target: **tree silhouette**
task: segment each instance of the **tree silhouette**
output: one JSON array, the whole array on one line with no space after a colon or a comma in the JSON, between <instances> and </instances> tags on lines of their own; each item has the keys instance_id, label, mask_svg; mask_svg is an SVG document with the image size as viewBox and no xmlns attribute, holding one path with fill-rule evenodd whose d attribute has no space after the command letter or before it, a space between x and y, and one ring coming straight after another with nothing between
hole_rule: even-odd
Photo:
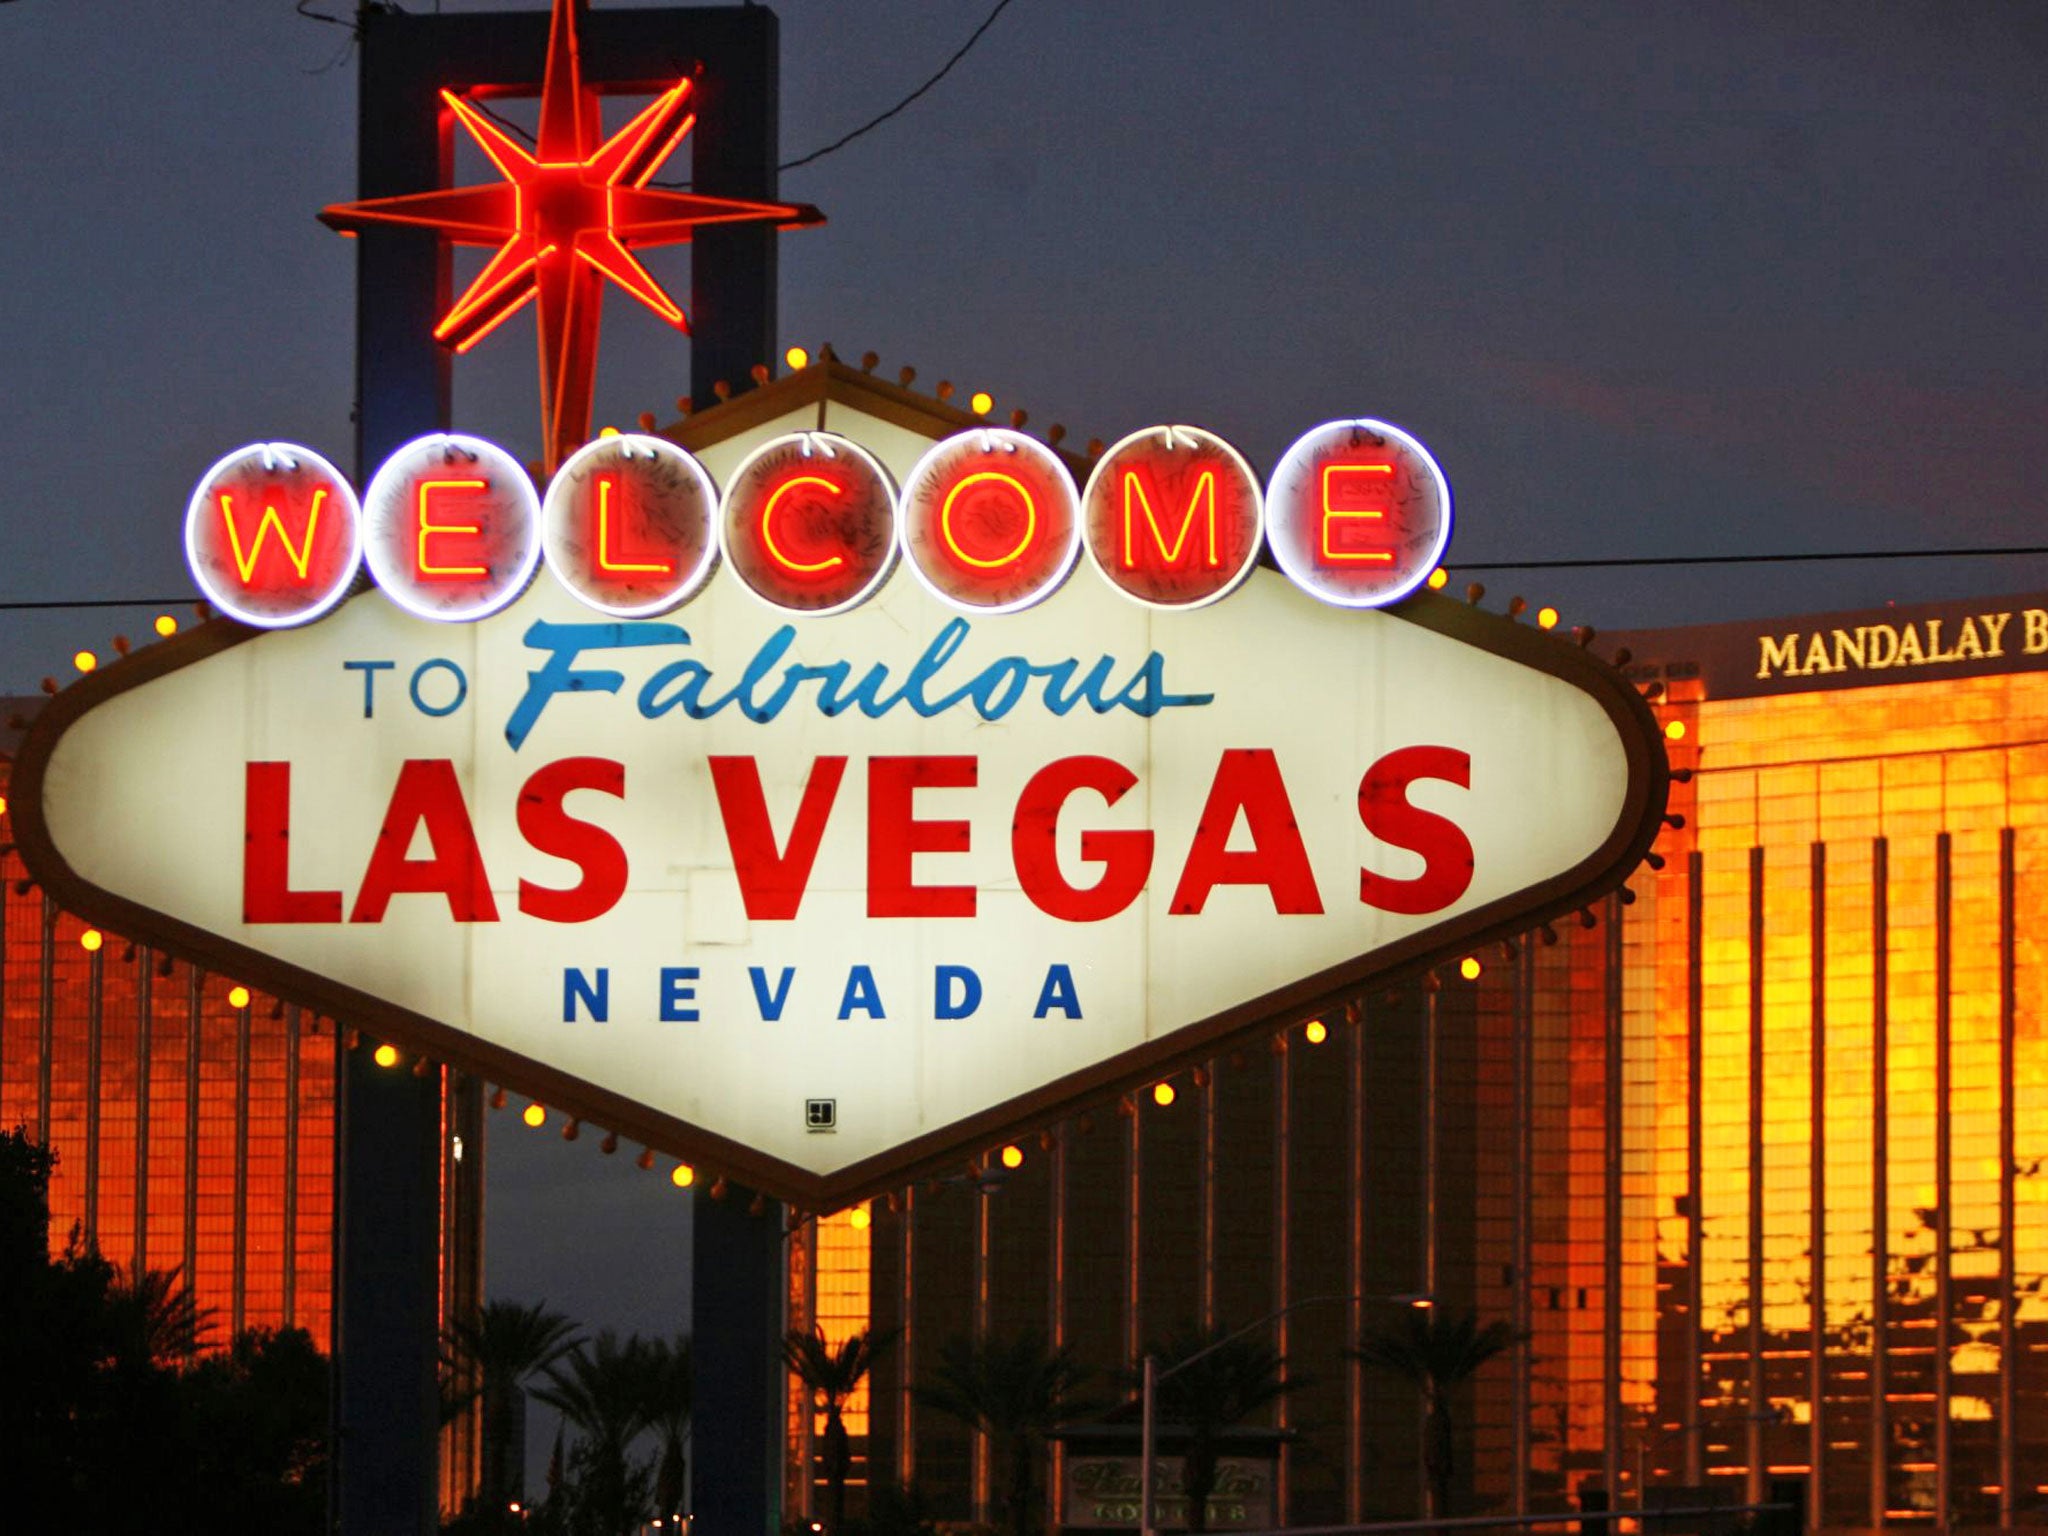
<instances>
[{"instance_id":1,"label":"tree silhouette","mask_svg":"<svg viewBox=\"0 0 2048 1536\"><path fill-rule=\"evenodd\" d=\"M686 1441L693 1410L694 1362L691 1336L679 1333L673 1341L652 1340L645 1343L647 1397L642 1406L643 1421L656 1437L658 1446L655 1473L655 1503L657 1516L671 1520L682 1513L687 1487Z\"/></svg>"},{"instance_id":2,"label":"tree silhouette","mask_svg":"<svg viewBox=\"0 0 2048 1536\"><path fill-rule=\"evenodd\" d=\"M1426 1519L1443 1518L1449 1508L1455 1463L1455 1431L1452 1398L1489 1361L1521 1341L1522 1335L1500 1319L1481 1327L1471 1311L1449 1319L1440 1318L1436 1308L1408 1308L1397 1323L1368 1334L1348 1354L1368 1365L1388 1370L1417 1386L1424 1404L1423 1459L1427 1493Z\"/></svg>"},{"instance_id":3,"label":"tree silhouette","mask_svg":"<svg viewBox=\"0 0 2048 1536\"><path fill-rule=\"evenodd\" d=\"M821 1327L814 1325L810 1331L792 1330L783 1339L783 1355L789 1369L805 1387L814 1405L825 1414L825 1466L828 1494L828 1536L841 1536L845 1523L845 1485L850 1459L850 1439L844 1423L843 1408L869 1374L878 1354L894 1339L894 1331L858 1330L835 1347L827 1341Z\"/></svg>"},{"instance_id":4,"label":"tree silhouette","mask_svg":"<svg viewBox=\"0 0 2048 1536\"><path fill-rule=\"evenodd\" d=\"M1032 1329L1004 1341L979 1342L958 1336L941 1347L936 1373L915 1390L918 1400L986 1435L1001 1458L1011 1536L1029 1536L1034 1526L1034 1476L1047 1433L1066 1419L1092 1408L1078 1397L1090 1373L1078 1364L1068 1348L1050 1349L1043 1335Z\"/></svg>"},{"instance_id":5,"label":"tree silhouette","mask_svg":"<svg viewBox=\"0 0 2048 1536\"><path fill-rule=\"evenodd\" d=\"M1190 1532L1207 1532L1208 1501L1216 1485L1222 1433L1254 1416L1303 1383L1304 1379L1286 1377L1284 1358L1256 1336L1233 1337L1233 1329L1220 1327L1204 1332L1182 1332L1146 1351L1161 1362L1154 1409L1160 1421L1177 1427L1184 1436L1183 1486Z\"/></svg>"},{"instance_id":6,"label":"tree silhouette","mask_svg":"<svg viewBox=\"0 0 2048 1536\"><path fill-rule=\"evenodd\" d=\"M326 1524L328 1364L303 1330L246 1330L225 1351L194 1361L207 1321L176 1272L149 1272L124 1280L75 1227L60 1255L49 1252L48 1190L54 1156L18 1129L0 1136L0 1466L5 1467L4 1524L11 1531L148 1529L171 1536L228 1530L311 1536Z\"/></svg>"},{"instance_id":7,"label":"tree silhouette","mask_svg":"<svg viewBox=\"0 0 2048 1536\"><path fill-rule=\"evenodd\" d=\"M113 1315L121 1355L160 1369L174 1369L190 1363L205 1344L216 1320L212 1309L201 1308L184 1278L181 1266L170 1270L145 1270L141 1274L115 1278L107 1291L107 1301Z\"/></svg>"},{"instance_id":8,"label":"tree silhouette","mask_svg":"<svg viewBox=\"0 0 2048 1536\"><path fill-rule=\"evenodd\" d=\"M505 1512L511 1502L525 1495L514 1469L522 1465L525 1391L529 1380L561 1359L580 1342L575 1325L563 1314L549 1310L544 1301L529 1305L494 1299L472 1316L454 1319L443 1332L442 1359L453 1402L461 1404L481 1398L481 1478L476 1504L493 1515Z\"/></svg>"},{"instance_id":9,"label":"tree silhouette","mask_svg":"<svg viewBox=\"0 0 2048 1536\"><path fill-rule=\"evenodd\" d=\"M630 1461L631 1443L647 1425L646 1406L652 1394L649 1381L653 1372L647 1344L635 1336L622 1343L611 1329L601 1331L593 1343L580 1344L546 1369L546 1384L535 1392L542 1401L558 1409L581 1436L571 1458L576 1508L571 1525L610 1536L629 1536L648 1515L648 1468Z\"/></svg>"}]
</instances>

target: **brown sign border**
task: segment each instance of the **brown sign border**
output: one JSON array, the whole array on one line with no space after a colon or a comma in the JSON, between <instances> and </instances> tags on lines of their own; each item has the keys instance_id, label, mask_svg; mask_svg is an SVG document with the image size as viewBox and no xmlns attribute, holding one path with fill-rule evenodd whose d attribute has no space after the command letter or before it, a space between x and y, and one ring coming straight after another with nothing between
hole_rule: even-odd
<instances>
[{"instance_id":1,"label":"brown sign border","mask_svg":"<svg viewBox=\"0 0 2048 1536\"><path fill-rule=\"evenodd\" d=\"M1659 832L1668 796L1669 771L1656 722L1633 686L1612 668L1571 641L1433 594L1421 593L1384 612L1566 682L1599 702L1624 742L1630 776L1621 815L1598 851L1566 872L1383 949L1321 971L829 1174L820 1176L516 1053L119 896L80 877L58 853L44 816L43 795L50 757L69 726L102 702L269 632L219 618L90 673L54 697L35 718L11 773L16 843L32 875L62 906L100 925L458 1067L698 1166L807 1209L829 1210L958 1166L962 1158L1033 1132L1077 1110L1194 1066L1245 1042L1341 1006L1364 989L1397 981L1590 904L1614 890L1639 863Z\"/></svg>"}]
</instances>

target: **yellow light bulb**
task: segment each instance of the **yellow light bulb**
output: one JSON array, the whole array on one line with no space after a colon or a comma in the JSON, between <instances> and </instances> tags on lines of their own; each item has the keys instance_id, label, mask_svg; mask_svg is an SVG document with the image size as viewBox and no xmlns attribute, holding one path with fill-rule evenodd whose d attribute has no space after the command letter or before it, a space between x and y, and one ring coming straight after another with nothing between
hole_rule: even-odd
<instances>
[{"instance_id":1,"label":"yellow light bulb","mask_svg":"<svg viewBox=\"0 0 2048 1536\"><path fill-rule=\"evenodd\" d=\"M1476 980L1482 972L1481 962L1475 957L1468 956L1460 962L1460 975L1467 980Z\"/></svg>"},{"instance_id":2,"label":"yellow light bulb","mask_svg":"<svg viewBox=\"0 0 2048 1536\"><path fill-rule=\"evenodd\" d=\"M103 936L99 930L88 928L80 935L79 942L81 947L88 952L95 952L101 949L103 942Z\"/></svg>"},{"instance_id":3,"label":"yellow light bulb","mask_svg":"<svg viewBox=\"0 0 2048 1536\"><path fill-rule=\"evenodd\" d=\"M538 1128L545 1123L547 1116L545 1108L536 1101L528 1105L522 1113L522 1120L528 1127Z\"/></svg>"},{"instance_id":4,"label":"yellow light bulb","mask_svg":"<svg viewBox=\"0 0 2048 1536\"><path fill-rule=\"evenodd\" d=\"M82 673L88 673L95 669L97 662L97 656L90 650L79 650L73 657L75 667Z\"/></svg>"},{"instance_id":5,"label":"yellow light bulb","mask_svg":"<svg viewBox=\"0 0 2048 1536\"><path fill-rule=\"evenodd\" d=\"M373 1059L379 1067L388 1068L397 1064L399 1057L399 1053L396 1048L388 1043L378 1045L373 1054Z\"/></svg>"},{"instance_id":6,"label":"yellow light bulb","mask_svg":"<svg viewBox=\"0 0 2048 1536\"><path fill-rule=\"evenodd\" d=\"M1311 1020L1305 1028L1305 1036L1310 1044L1322 1044L1327 1038L1328 1030L1321 1020Z\"/></svg>"},{"instance_id":7,"label":"yellow light bulb","mask_svg":"<svg viewBox=\"0 0 2048 1536\"><path fill-rule=\"evenodd\" d=\"M600 439L621 436L619 429L614 426L604 426L599 429L598 436Z\"/></svg>"},{"instance_id":8,"label":"yellow light bulb","mask_svg":"<svg viewBox=\"0 0 2048 1536\"><path fill-rule=\"evenodd\" d=\"M857 1230L864 1230L870 1227L872 1220L871 1213L867 1205L863 1204L854 1207L848 1214L848 1222L851 1227Z\"/></svg>"},{"instance_id":9,"label":"yellow light bulb","mask_svg":"<svg viewBox=\"0 0 2048 1536\"><path fill-rule=\"evenodd\" d=\"M1546 605L1539 610L1537 617L1537 621L1540 627L1546 630L1554 628L1559 621L1559 611L1554 607Z\"/></svg>"},{"instance_id":10,"label":"yellow light bulb","mask_svg":"<svg viewBox=\"0 0 2048 1536\"><path fill-rule=\"evenodd\" d=\"M238 985L231 988L228 994L228 1000L232 1007L239 1009L249 1006L251 994L246 987Z\"/></svg>"},{"instance_id":11,"label":"yellow light bulb","mask_svg":"<svg viewBox=\"0 0 2048 1536\"><path fill-rule=\"evenodd\" d=\"M988 415L993 408L994 402L992 395L985 391L977 391L971 398L970 405L974 413L978 415Z\"/></svg>"},{"instance_id":12,"label":"yellow light bulb","mask_svg":"<svg viewBox=\"0 0 2048 1536\"><path fill-rule=\"evenodd\" d=\"M157 616L154 622L155 632L161 637L168 637L175 634L178 629L178 620L170 614L162 614Z\"/></svg>"},{"instance_id":13,"label":"yellow light bulb","mask_svg":"<svg viewBox=\"0 0 2048 1536\"><path fill-rule=\"evenodd\" d=\"M695 1172L692 1166L686 1163L679 1163L672 1171L670 1176L672 1184L679 1188L689 1188L695 1181Z\"/></svg>"},{"instance_id":14,"label":"yellow light bulb","mask_svg":"<svg viewBox=\"0 0 2048 1536\"><path fill-rule=\"evenodd\" d=\"M1668 740L1679 741L1685 737L1687 729L1684 721L1674 719L1665 724L1664 733Z\"/></svg>"},{"instance_id":15,"label":"yellow light bulb","mask_svg":"<svg viewBox=\"0 0 2048 1536\"><path fill-rule=\"evenodd\" d=\"M1175 1090L1170 1082L1162 1082L1155 1085L1152 1091L1153 1100L1159 1107L1168 1107L1174 1103L1176 1095Z\"/></svg>"},{"instance_id":16,"label":"yellow light bulb","mask_svg":"<svg viewBox=\"0 0 2048 1536\"><path fill-rule=\"evenodd\" d=\"M785 363L791 371L801 371L809 365L810 359L807 350L800 346L792 346L785 352Z\"/></svg>"},{"instance_id":17,"label":"yellow light bulb","mask_svg":"<svg viewBox=\"0 0 2048 1536\"><path fill-rule=\"evenodd\" d=\"M1432 591L1441 590L1448 584L1449 574L1446 569L1440 567L1433 570L1428 577L1427 585Z\"/></svg>"},{"instance_id":18,"label":"yellow light bulb","mask_svg":"<svg viewBox=\"0 0 2048 1536\"><path fill-rule=\"evenodd\" d=\"M7 810L7 802L5 796L0 796L0 815L5 815Z\"/></svg>"},{"instance_id":19,"label":"yellow light bulb","mask_svg":"<svg viewBox=\"0 0 2048 1536\"><path fill-rule=\"evenodd\" d=\"M1020 1168L1025 1159L1023 1151L1019 1146L1012 1144L1002 1147L1000 1154L1000 1159L1002 1166L1008 1169Z\"/></svg>"}]
</instances>

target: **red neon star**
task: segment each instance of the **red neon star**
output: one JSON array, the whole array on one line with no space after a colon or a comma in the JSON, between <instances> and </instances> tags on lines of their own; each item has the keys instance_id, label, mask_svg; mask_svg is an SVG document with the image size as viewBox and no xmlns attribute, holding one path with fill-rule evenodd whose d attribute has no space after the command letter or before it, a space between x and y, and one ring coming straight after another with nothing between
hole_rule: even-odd
<instances>
[{"instance_id":1,"label":"red neon star","mask_svg":"<svg viewBox=\"0 0 2048 1536\"><path fill-rule=\"evenodd\" d=\"M823 221L815 207L689 195L646 185L696 122L687 106L694 83L683 79L600 144L599 96L582 82L575 20L581 0L554 0L536 143L531 150L473 105L446 89L441 98L505 178L504 182L382 198L328 207L319 217L333 228L351 234L368 223L433 228L454 244L498 248L435 329L436 340L465 353L537 295L543 437L549 473L589 437L603 285L607 279L686 334L688 317L637 259L632 249L688 242L700 225L770 221L789 228Z\"/></svg>"}]
</instances>

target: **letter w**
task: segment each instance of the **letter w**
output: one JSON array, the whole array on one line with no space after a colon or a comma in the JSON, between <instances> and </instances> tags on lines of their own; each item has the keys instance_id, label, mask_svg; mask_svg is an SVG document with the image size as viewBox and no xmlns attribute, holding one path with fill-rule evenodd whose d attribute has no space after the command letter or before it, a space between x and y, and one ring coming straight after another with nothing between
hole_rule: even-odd
<instances>
[{"instance_id":1,"label":"letter w","mask_svg":"<svg viewBox=\"0 0 2048 1536\"><path fill-rule=\"evenodd\" d=\"M265 502L253 539L245 552L229 492L219 492L220 507L231 550L241 582L246 586L250 583L266 540L273 530L301 584L309 580L309 565L321 507L328 491L325 486L314 491L300 546L294 548L282 516L274 505Z\"/></svg>"},{"instance_id":2,"label":"letter w","mask_svg":"<svg viewBox=\"0 0 2048 1536\"><path fill-rule=\"evenodd\" d=\"M776 846L757 762L753 757L710 757L708 761L747 916L751 919L795 919L847 761L843 756L817 758L810 775L785 849Z\"/></svg>"},{"instance_id":3,"label":"letter w","mask_svg":"<svg viewBox=\"0 0 2048 1536\"><path fill-rule=\"evenodd\" d=\"M1216 479L1214 470L1204 470L1198 479L1170 547L1136 470L1127 470L1123 476L1123 564L1127 569L1137 567L1135 516L1141 510L1155 546L1168 566L1180 565L1182 551L1199 508L1204 516L1206 536L1206 565L1211 568L1219 567L1216 503Z\"/></svg>"}]
</instances>

